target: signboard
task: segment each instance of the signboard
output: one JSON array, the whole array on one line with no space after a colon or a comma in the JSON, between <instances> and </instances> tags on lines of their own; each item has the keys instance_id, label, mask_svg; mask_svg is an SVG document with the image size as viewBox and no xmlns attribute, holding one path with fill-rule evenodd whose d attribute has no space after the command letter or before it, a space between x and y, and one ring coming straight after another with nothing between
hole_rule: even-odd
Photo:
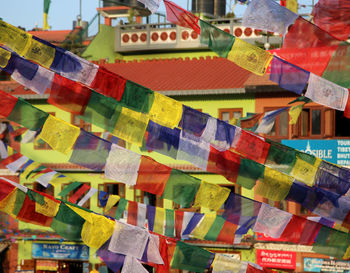
<instances>
[{"instance_id":1,"label":"signboard","mask_svg":"<svg viewBox=\"0 0 350 273\"><path fill-rule=\"evenodd\" d=\"M54 244L36 243L32 243L32 257L36 259L51 259L74 260L89 260L89 249L86 245L68 244Z\"/></svg>"},{"instance_id":2,"label":"signboard","mask_svg":"<svg viewBox=\"0 0 350 273\"><path fill-rule=\"evenodd\" d=\"M330 162L336 164L346 166L350 166L350 140L346 139L342 140L337 140L334 139L330 140L282 140L281 143L290 147L294 148L306 153L311 154L322 159Z\"/></svg>"},{"instance_id":3,"label":"signboard","mask_svg":"<svg viewBox=\"0 0 350 273\"><path fill-rule=\"evenodd\" d=\"M295 269L296 267L296 252L286 251L281 251L267 250L257 249L257 264L258 264L263 267L273 268L288 269Z\"/></svg>"},{"instance_id":4,"label":"signboard","mask_svg":"<svg viewBox=\"0 0 350 273\"><path fill-rule=\"evenodd\" d=\"M304 258L304 271L311 272L333 272L346 273L350 273L350 261L332 260L328 259L312 258Z\"/></svg>"}]
</instances>

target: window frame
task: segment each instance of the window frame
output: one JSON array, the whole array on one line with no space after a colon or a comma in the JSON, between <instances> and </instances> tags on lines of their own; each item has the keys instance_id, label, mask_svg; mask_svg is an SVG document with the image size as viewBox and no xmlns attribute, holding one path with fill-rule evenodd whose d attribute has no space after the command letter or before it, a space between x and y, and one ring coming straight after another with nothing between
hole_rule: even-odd
<instances>
[{"instance_id":1,"label":"window frame","mask_svg":"<svg viewBox=\"0 0 350 273\"><path fill-rule=\"evenodd\" d=\"M67 194L66 196L62 197L63 200L68 201L69 201L69 198L83 185L80 185L80 186ZM91 198L89 198L83 205L82 207L85 208L90 209L91 205ZM71 183L62 183L61 186L61 191L67 186L73 183L74 182L69 182ZM91 183L89 182L81 182L82 184L86 184L91 187ZM76 203L78 203L85 195L82 196L82 197L78 199Z\"/></svg>"},{"instance_id":2,"label":"window frame","mask_svg":"<svg viewBox=\"0 0 350 273\"><path fill-rule=\"evenodd\" d=\"M110 185L118 185L118 192L119 192L118 196L122 197L120 198L125 198L126 190L125 184L116 182L103 182L105 183L98 184L98 192L102 191L101 190L108 193L107 190L107 186ZM97 207L98 207L102 208L101 204L100 206L99 198L97 198ZM124 189L120 190L120 188L121 187ZM122 194L119 193L122 192ZM117 206L117 205L118 204L114 205ZM109 194L111 194L110 192Z\"/></svg>"},{"instance_id":3,"label":"window frame","mask_svg":"<svg viewBox=\"0 0 350 273\"><path fill-rule=\"evenodd\" d=\"M133 192L134 199L132 199L136 202L145 204L144 203L144 191L142 191L138 189L134 189L134 194ZM163 203L163 198L160 198L162 197L151 193L148 193L154 195L156 198L156 202L153 206L153 204L149 204L152 206L159 207L163 208L164 202ZM138 197L137 193L140 192L140 194Z\"/></svg>"},{"instance_id":4,"label":"window frame","mask_svg":"<svg viewBox=\"0 0 350 273\"><path fill-rule=\"evenodd\" d=\"M242 118L243 114L243 108L219 108L218 111L218 116L220 120L224 120L222 118L222 114L228 112L229 114L229 119L230 121L233 117L235 112L240 112ZM227 122L229 122L228 120Z\"/></svg>"},{"instance_id":5,"label":"window frame","mask_svg":"<svg viewBox=\"0 0 350 273\"><path fill-rule=\"evenodd\" d=\"M280 126L281 124L280 115L279 113L276 117L274 126L275 130L275 135L267 134L262 134L265 136L270 139L277 141L279 141L283 139L288 139L290 134L290 132L289 119L290 121L289 114L288 114L287 129L287 134L285 135L280 135ZM284 107L285 106L279 106L277 107L264 107L264 113L271 111L277 110ZM287 111L287 110L284 112L288 113Z\"/></svg>"}]
</instances>

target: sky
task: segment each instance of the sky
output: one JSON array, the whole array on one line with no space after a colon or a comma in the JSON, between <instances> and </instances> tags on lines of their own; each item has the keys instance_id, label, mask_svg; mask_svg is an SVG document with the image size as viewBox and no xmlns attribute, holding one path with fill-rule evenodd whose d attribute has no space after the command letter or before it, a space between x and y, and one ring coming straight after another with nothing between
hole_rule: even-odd
<instances>
[{"instance_id":1,"label":"sky","mask_svg":"<svg viewBox=\"0 0 350 273\"><path fill-rule=\"evenodd\" d=\"M86 21L91 21L91 20L97 12L98 2L100 0L51 0L48 20L49 24L53 30L63 30L72 29L73 21L74 19L75 21L80 10L80 1L82 4L82 19ZM33 29L35 26L42 27L43 23L43 0L12 0L10 1L6 1L6 4L1 6L0 15L3 20L15 26L19 26L24 27L27 31ZM235 11L236 17L242 17L245 9L244 5L237 4L235 7ZM185 9L187 8L187 1L189 1L189 7L191 7L191 0L171 0ZM226 0L226 10L228 11L233 4L234 0ZM158 11L165 14L165 9L163 3ZM299 0L299 2L310 4L313 0Z\"/></svg>"}]
</instances>

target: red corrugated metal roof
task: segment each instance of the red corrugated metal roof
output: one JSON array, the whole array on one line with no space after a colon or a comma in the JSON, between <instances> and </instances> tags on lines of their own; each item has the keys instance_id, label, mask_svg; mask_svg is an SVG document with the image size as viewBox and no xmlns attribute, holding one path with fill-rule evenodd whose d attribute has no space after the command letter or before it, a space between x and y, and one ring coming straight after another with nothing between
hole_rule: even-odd
<instances>
[{"instance_id":1,"label":"red corrugated metal roof","mask_svg":"<svg viewBox=\"0 0 350 273\"><path fill-rule=\"evenodd\" d=\"M181 59L166 59L110 63L102 64L105 68L139 84L147 87L155 91L188 90L199 90L228 89L243 88L245 82L252 73L239 67L235 64L223 58L215 57L198 58L190 59L189 58Z\"/></svg>"},{"instance_id":2,"label":"red corrugated metal roof","mask_svg":"<svg viewBox=\"0 0 350 273\"><path fill-rule=\"evenodd\" d=\"M59 44L63 42L66 38L72 31L73 30L47 30L45 31L31 31L27 32L39 38L55 44Z\"/></svg>"}]
</instances>

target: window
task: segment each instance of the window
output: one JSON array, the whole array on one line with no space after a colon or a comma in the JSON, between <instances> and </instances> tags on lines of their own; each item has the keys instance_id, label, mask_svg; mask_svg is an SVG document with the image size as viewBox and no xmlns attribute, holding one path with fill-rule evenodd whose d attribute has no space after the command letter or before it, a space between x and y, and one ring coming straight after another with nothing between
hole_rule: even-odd
<instances>
[{"instance_id":1,"label":"window","mask_svg":"<svg viewBox=\"0 0 350 273\"><path fill-rule=\"evenodd\" d=\"M122 198L125 198L125 185L120 183L105 183L103 184L99 184L98 187L98 192L103 191L109 194L118 195ZM101 207L99 200L98 201L98 206Z\"/></svg>"},{"instance_id":2,"label":"window","mask_svg":"<svg viewBox=\"0 0 350 273\"><path fill-rule=\"evenodd\" d=\"M54 188L51 184L46 188L39 183L37 182L33 182L31 183L24 183L24 187L25 186L30 189L35 190L39 192L41 192L49 195L54 196Z\"/></svg>"},{"instance_id":3,"label":"window","mask_svg":"<svg viewBox=\"0 0 350 273\"><path fill-rule=\"evenodd\" d=\"M71 114L71 124L81 128L85 130L86 131L87 131L91 132L92 128L91 129L91 124L79 118L79 115ZM86 114L83 115L86 116ZM87 117L88 119L90 118L88 117Z\"/></svg>"},{"instance_id":4,"label":"window","mask_svg":"<svg viewBox=\"0 0 350 273\"><path fill-rule=\"evenodd\" d=\"M163 200L161 197L151 193L140 191L142 190L135 189L134 192L134 201L137 202L152 206L163 207Z\"/></svg>"},{"instance_id":5,"label":"window","mask_svg":"<svg viewBox=\"0 0 350 273\"><path fill-rule=\"evenodd\" d=\"M223 120L224 121L228 122L232 119L234 118L238 119L242 117L242 108L232 108L230 109L219 109L219 119Z\"/></svg>"},{"instance_id":6,"label":"window","mask_svg":"<svg viewBox=\"0 0 350 273\"><path fill-rule=\"evenodd\" d=\"M70 197L72 197L83 185L84 184L90 186L90 183L85 182L81 182L83 183L78 187L76 188L68 194L63 198L61 198L69 202ZM84 203L82 207L85 208L90 208L90 199ZM79 197L75 203L77 204L83 198L87 192L87 191L83 193L82 196ZM62 184L62 190L67 186L72 183L67 183L69 184Z\"/></svg>"},{"instance_id":7,"label":"window","mask_svg":"<svg viewBox=\"0 0 350 273\"><path fill-rule=\"evenodd\" d=\"M52 150L52 149L46 142L39 138L35 138L34 143L34 149L37 150ZM49 112L47 113L53 116L55 116L56 113L54 112Z\"/></svg>"},{"instance_id":8,"label":"window","mask_svg":"<svg viewBox=\"0 0 350 273\"><path fill-rule=\"evenodd\" d=\"M276 116L276 119L274 124L270 132L270 133L267 134L268 137L272 139L279 139L288 138L289 126L289 116L288 111L284 111L282 112ZM264 108L264 112L267 112L279 109L281 107L278 107L274 108Z\"/></svg>"},{"instance_id":9,"label":"window","mask_svg":"<svg viewBox=\"0 0 350 273\"><path fill-rule=\"evenodd\" d=\"M335 136L335 110L320 106L315 107L304 107L300 115L298 122L292 126L292 138L327 138Z\"/></svg>"}]
</instances>

